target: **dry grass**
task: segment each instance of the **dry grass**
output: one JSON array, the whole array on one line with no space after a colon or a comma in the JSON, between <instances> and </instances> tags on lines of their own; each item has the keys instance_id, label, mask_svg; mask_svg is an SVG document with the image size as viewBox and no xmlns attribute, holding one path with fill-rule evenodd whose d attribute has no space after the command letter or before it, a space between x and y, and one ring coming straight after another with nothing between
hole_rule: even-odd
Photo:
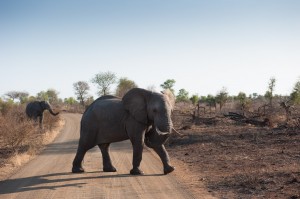
<instances>
[{"instance_id":1,"label":"dry grass","mask_svg":"<svg viewBox=\"0 0 300 199\"><path fill-rule=\"evenodd\" d=\"M54 117L47 112L44 113L44 128L40 129L38 124L28 119L25 113L25 108L22 106L13 106L4 114L0 116L0 179L4 179L15 169L31 159L38 153L40 152L43 147L53 141L59 132L59 127L63 126L63 122L59 116Z\"/></svg>"},{"instance_id":2,"label":"dry grass","mask_svg":"<svg viewBox=\"0 0 300 199\"><path fill-rule=\"evenodd\" d=\"M65 123L64 120L58 120L60 121L56 121L55 125L51 129L51 130L46 131L44 134L42 142L43 145L46 145L54 141L54 140L58 134L60 130L61 129L57 127L61 127L64 126Z\"/></svg>"},{"instance_id":3,"label":"dry grass","mask_svg":"<svg viewBox=\"0 0 300 199\"><path fill-rule=\"evenodd\" d=\"M23 107L16 106L12 108L5 115L1 116L0 117L0 140L1 142L0 147L2 151L5 150L9 153L17 153L21 152L25 150L26 146L28 147L31 143L32 140L36 140L37 134L37 130L34 126L33 122L28 120L22 108Z\"/></svg>"}]
</instances>

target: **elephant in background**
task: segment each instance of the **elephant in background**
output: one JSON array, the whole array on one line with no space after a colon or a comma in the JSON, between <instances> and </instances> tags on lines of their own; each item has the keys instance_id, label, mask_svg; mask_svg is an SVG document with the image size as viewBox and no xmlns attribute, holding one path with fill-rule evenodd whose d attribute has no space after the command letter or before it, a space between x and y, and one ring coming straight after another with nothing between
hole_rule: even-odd
<instances>
[{"instance_id":1,"label":"elephant in background","mask_svg":"<svg viewBox=\"0 0 300 199\"><path fill-rule=\"evenodd\" d=\"M114 96L103 96L94 101L86 110L83 114L81 121L81 126L79 142L77 152L73 162L72 172L75 173L85 172L81 165L86 152L90 149L97 145L100 149L102 154L104 172L115 172L116 170L111 161L109 153L109 149L110 143L130 139L133 149L133 157L132 164L133 168L129 171L131 175L142 175L143 171L139 168L142 157L144 143L158 154L163 164L164 175L172 172L175 168L171 166L168 154L163 144L165 143L173 129L171 117L171 112L175 103L174 96L171 92L161 93L154 92L139 88L133 88L125 94L122 99Z\"/></svg>"},{"instance_id":2,"label":"elephant in background","mask_svg":"<svg viewBox=\"0 0 300 199\"><path fill-rule=\"evenodd\" d=\"M55 113L52 109L52 108L49 102L47 101L35 101L28 103L26 107L26 113L29 118L32 119L37 122L38 117L39 119L39 124L42 129L43 119L43 113L46 109L47 110L54 116L58 115L59 113L60 112Z\"/></svg>"}]
</instances>

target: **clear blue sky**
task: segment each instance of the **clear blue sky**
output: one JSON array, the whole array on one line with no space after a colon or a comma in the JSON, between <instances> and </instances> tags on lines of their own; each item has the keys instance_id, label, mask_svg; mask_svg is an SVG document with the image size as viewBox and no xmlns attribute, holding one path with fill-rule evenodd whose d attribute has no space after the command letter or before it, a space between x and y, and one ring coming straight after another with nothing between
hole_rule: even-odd
<instances>
[{"instance_id":1,"label":"clear blue sky","mask_svg":"<svg viewBox=\"0 0 300 199\"><path fill-rule=\"evenodd\" d=\"M184 87L190 94L208 95L218 93L224 86L231 95L235 95L242 91L248 94L254 93L265 94L270 77L275 77L277 81L275 90L277 94L289 94L300 75L300 1L296 0L163 0L84 0L80 1L48 0L39 1L23 0L0 0L0 97L10 90L26 91L33 95L40 91L52 88L58 91L61 98L74 96L73 83L81 80L89 83L91 87L90 94L96 96L96 86L89 82L96 73L110 71L115 73L119 77L127 77L144 89L153 84L158 91L162 83L168 79L176 79L175 92Z\"/></svg>"}]
</instances>

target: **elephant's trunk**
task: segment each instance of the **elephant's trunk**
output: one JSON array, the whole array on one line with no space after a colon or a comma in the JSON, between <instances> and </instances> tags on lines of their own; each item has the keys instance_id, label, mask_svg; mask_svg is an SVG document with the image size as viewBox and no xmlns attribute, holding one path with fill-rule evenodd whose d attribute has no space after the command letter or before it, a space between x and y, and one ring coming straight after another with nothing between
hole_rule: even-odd
<instances>
[{"instance_id":1,"label":"elephant's trunk","mask_svg":"<svg viewBox=\"0 0 300 199\"><path fill-rule=\"evenodd\" d=\"M54 116L58 115L59 113L60 112L54 113L52 109L53 108L50 108L48 109L50 113Z\"/></svg>"},{"instance_id":2,"label":"elephant's trunk","mask_svg":"<svg viewBox=\"0 0 300 199\"><path fill-rule=\"evenodd\" d=\"M153 124L153 128L155 128L157 134L158 133L160 135L170 134L172 133L173 125L172 121L171 121L170 117L166 116L162 118L159 118L155 119Z\"/></svg>"}]
</instances>

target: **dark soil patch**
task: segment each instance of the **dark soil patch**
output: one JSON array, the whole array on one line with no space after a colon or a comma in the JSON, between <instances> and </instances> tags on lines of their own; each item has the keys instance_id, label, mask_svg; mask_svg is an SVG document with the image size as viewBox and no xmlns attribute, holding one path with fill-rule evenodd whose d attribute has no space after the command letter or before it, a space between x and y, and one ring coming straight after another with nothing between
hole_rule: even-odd
<instances>
[{"instance_id":1,"label":"dark soil patch","mask_svg":"<svg viewBox=\"0 0 300 199\"><path fill-rule=\"evenodd\" d=\"M300 198L300 129L273 129L266 127L257 127L250 125L238 125L229 121L225 118L208 125L203 123L193 124L187 119L189 128L180 130L186 137L171 137L168 148L171 157L177 159L186 164L196 180L192 187L197 188L197 180L202 182L213 195L219 198ZM184 123L178 120L176 124L179 129Z\"/></svg>"}]
</instances>

